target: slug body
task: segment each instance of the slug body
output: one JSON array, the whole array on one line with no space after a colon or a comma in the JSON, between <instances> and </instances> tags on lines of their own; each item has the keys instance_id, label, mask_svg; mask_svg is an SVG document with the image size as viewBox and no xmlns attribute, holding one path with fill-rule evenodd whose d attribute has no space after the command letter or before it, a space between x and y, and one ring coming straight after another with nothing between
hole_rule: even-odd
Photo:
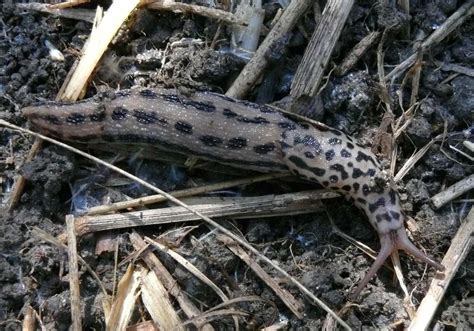
<instances>
[{"instance_id":1,"label":"slug body","mask_svg":"<svg viewBox=\"0 0 474 331\"><path fill-rule=\"evenodd\" d=\"M359 293L391 254L397 250L404 250L439 270L444 268L416 248L407 237L403 223L404 219L397 192L383 178L381 166L371 151L358 144L340 131L321 124L300 123L290 119L270 107L233 99L219 94L204 92L197 92L190 96L184 96L171 89L148 89L136 91L120 91L110 100L91 99L72 104L47 103L42 105L24 108L23 112L38 131L68 141L92 143L96 142L150 144L162 149L212 160L238 167L267 172L289 172L344 194L357 206L364 211L372 225L380 236L381 248L376 260L365 277L354 291L355 296Z\"/></svg>"}]
</instances>

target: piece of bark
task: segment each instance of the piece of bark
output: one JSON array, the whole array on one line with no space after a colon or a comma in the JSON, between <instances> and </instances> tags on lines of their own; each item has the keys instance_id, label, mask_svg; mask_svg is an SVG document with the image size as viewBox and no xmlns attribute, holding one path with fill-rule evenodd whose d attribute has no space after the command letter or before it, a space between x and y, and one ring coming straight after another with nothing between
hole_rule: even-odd
<instances>
[{"instance_id":1,"label":"piece of bark","mask_svg":"<svg viewBox=\"0 0 474 331\"><path fill-rule=\"evenodd\" d=\"M242 99L258 80L269 63L266 57L266 55L272 45L273 45L292 30L298 20L306 11L309 7L312 1L308 0L292 0L276 24L272 28L251 59L242 70L237 78L233 83L226 93L227 96Z\"/></svg>"},{"instance_id":2,"label":"piece of bark","mask_svg":"<svg viewBox=\"0 0 474 331\"><path fill-rule=\"evenodd\" d=\"M322 20L314 32L308 45L302 60L298 68L291 86L291 95L295 103L300 99L312 98L318 94L320 83L324 74L324 71L332 53L334 47L341 33L354 2L353 0L343 1L333 0L329 0L324 9L322 16Z\"/></svg>"}]
</instances>

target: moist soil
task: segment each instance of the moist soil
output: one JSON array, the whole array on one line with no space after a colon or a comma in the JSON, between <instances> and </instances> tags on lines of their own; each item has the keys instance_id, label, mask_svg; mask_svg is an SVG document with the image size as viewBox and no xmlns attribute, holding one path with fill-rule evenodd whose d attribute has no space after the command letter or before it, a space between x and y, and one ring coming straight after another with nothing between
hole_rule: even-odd
<instances>
[{"instance_id":1,"label":"moist soil","mask_svg":"<svg viewBox=\"0 0 474 331\"><path fill-rule=\"evenodd\" d=\"M22 174L27 183L19 202L10 212L3 208L0 215L0 329L19 330L28 305L37 311L45 328L49 330L67 330L71 324L67 259L64 252L34 236L31 231L36 227L56 236L65 230L65 214L79 215L90 206L146 195L150 192L112 172L58 147L46 144L32 161L26 161L33 139L26 135L0 128L0 171L2 203L5 208L15 179ZM473 162L449 146L463 150L462 142L473 137L474 77L453 68L466 68L471 71L474 60L473 23L471 19L423 56L418 98L422 102L411 123L398 140L397 171L411 155L444 131L450 134L443 144L434 144L399 184L404 211L417 222L411 233L415 243L440 261L460 224L471 208L472 192L435 211L429 199L444 188L472 174ZM346 200L339 198L324 201L326 211L321 213L239 221L228 219L218 221L243 236L335 310L354 329L402 329L410 323L403 294L388 267L381 270L351 306L347 294L366 272L373 260L336 234L330 220L343 232L375 249L379 247L378 237L362 214ZM247 61L229 46L230 27L199 16L140 10L121 28L87 87L85 98L119 88L168 86L190 94L194 90L225 92ZM1 7L0 60L0 117L15 124L28 127L20 108L39 101L53 100L73 63L77 60L91 29L91 23L16 9L11 3ZM264 300L238 303L233 308L248 314L238 320L242 329L255 329L286 320L288 329L321 329L327 315L267 266L262 267L304 304L304 319L297 319L265 284L200 223L194 230L181 236L177 245L169 235L162 238L219 286L231 298L258 296ZM403 91L401 103L406 107L411 94L411 83L403 86L400 78L391 84L387 95L382 96L377 77L377 48L371 47L347 75L330 75L320 96L322 107L304 113L356 137L364 144L371 143L385 111L380 100L389 101L396 117L401 115L399 96ZM394 7L386 7L366 1L356 2L333 52L331 66L339 64L352 47L370 31L385 31L383 50L386 73L416 50L416 41L425 38L441 25L463 2L447 0L427 3L412 1L409 16ZM86 150L125 169L168 191L236 178L249 173L239 170L211 171L174 165L143 157L134 150L111 152L109 147L82 146ZM291 81L315 26L314 13L308 12L293 31L268 55L271 63L263 78L248 96L248 100L266 103L278 101L288 95ZM461 266L437 312L433 324L441 330L465 330L474 328L474 255L471 251ZM115 269L114 251L96 254L96 245L102 235L86 235L79 241L78 252L99 276L111 295L115 277L121 278L126 269L126 263ZM167 256L156 252L188 296L204 311L222 303L213 291ZM85 329L105 329L100 287L87 271L81 270L82 320ZM408 256L401 255L402 268L414 305L419 304L435 271ZM218 196L251 196L292 192L314 188L314 184L280 180L240 187L214 193ZM114 240L120 262L134 252L126 229L105 234ZM140 233L151 237L165 234L180 228L179 224L139 228ZM264 1L265 23L268 28L279 6L276 1ZM221 316L211 323L217 329L234 329L233 319L228 316ZM64 54L64 62L52 59L46 41L54 45ZM151 318L143 312L132 316L132 323Z\"/></svg>"}]
</instances>

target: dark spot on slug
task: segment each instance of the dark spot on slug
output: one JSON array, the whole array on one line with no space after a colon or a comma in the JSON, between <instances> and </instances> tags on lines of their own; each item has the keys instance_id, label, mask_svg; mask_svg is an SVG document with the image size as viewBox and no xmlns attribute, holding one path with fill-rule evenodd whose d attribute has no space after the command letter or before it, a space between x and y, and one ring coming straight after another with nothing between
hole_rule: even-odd
<instances>
[{"instance_id":1,"label":"dark spot on slug","mask_svg":"<svg viewBox=\"0 0 474 331\"><path fill-rule=\"evenodd\" d=\"M261 154L266 154L274 150L276 147L274 143L266 143L268 144L257 145L253 147L253 149L256 153Z\"/></svg>"},{"instance_id":2,"label":"dark spot on slug","mask_svg":"<svg viewBox=\"0 0 474 331\"><path fill-rule=\"evenodd\" d=\"M400 218L400 213L394 211L390 211L390 214L392 218L398 221Z\"/></svg>"},{"instance_id":3,"label":"dark spot on slug","mask_svg":"<svg viewBox=\"0 0 474 331\"><path fill-rule=\"evenodd\" d=\"M362 171L358 168L353 168L352 178L356 179L357 178L362 177L360 176L364 175L364 172Z\"/></svg>"},{"instance_id":4,"label":"dark spot on slug","mask_svg":"<svg viewBox=\"0 0 474 331\"><path fill-rule=\"evenodd\" d=\"M329 144L334 146L335 145L341 144L342 143L341 139L335 138L332 138L328 139L328 142Z\"/></svg>"},{"instance_id":5,"label":"dark spot on slug","mask_svg":"<svg viewBox=\"0 0 474 331\"><path fill-rule=\"evenodd\" d=\"M353 183L354 192L357 193L360 187L360 184L358 182L354 182L356 183Z\"/></svg>"},{"instance_id":6,"label":"dark spot on slug","mask_svg":"<svg viewBox=\"0 0 474 331\"><path fill-rule=\"evenodd\" d=\"M319 142L316 138L310 135L305 135L304 137L298 136L294 138L294 145L302 144L306 146L312 147L314 153L317 155L321 154L323 151Z\"/></svg>"},{"instance_id":7,"label":"dark spot on slug","mask_svg":"<svg viewBox=\"0 0 474 331\"><path fill-rule=\"evenodd\" d=\"M329 177L329 181L332 183L337 183L339 180L338 176L334 175L332 175Z\"/></svg>"},{"instance_id":8,"label":"dark spot on slug","mask_svg":"<svg viewBox=\"0 0 474 331\"><path fill-rule=\"evenodd\" d=\"M105 106L102 104L101 104L97 106L93 113L89 115L90 120L93 122L100 122L104 121L106 117Z\"/></svg>"},{"instance_id":9,"label":"dark spot on slug","mask_svg":"<svg viewBox=\"0 0 474 331\"><path fill-rule=\"evenodd\" d=\"M183 133L188 134L192 134L193 128L194 127L190 124L186 122L182 121L179 121L175 123L175 129Z\"/></svg>"},{"instance_id":10,"label":"dark spot on slug","mask_svg":"<svg viewBox=\"0 0 474 331\"><path fill-rule=\"evenodd\" d=\"M376 170L374 169L368 169L366 174L371 177L375 176L376 172Z\"/></svg>"},{"instance_id":11,"label":"dark spot on slug","mask_svg":"<svg viewBox=\"0 0 474 331\"><path fill-rule=\"evenodd\" d=\"M288 122L280 122L279 121L278 126L283 129L294 130L296 129L296 125L294 123Z\"/></svg>"},{"instance_id":12,"label":"dark spot on slug","mask_svg":"<svg viewBox=\"0 0 474 331\"><path fill-rule=\"evenodd\" d=\"M382 197L373 203L369 204L369 211L372 213L376 211L379 207L384 207L385 205L385 199Z\"/></svg>"},{"instance_id":13,"label":"dark spot on slug","mask_svg":"<svg viewBox=\"0 0 474 331\"><path fill-rule=\"evenodd\" d=\"M291 147L294 147L290 145L284 141L280 141L281 149L283 150L287 149Z\"/></svg>"},{"instance_id":14,"label":"dark spot on slug","mask_svg":"<svg viewBox=\"0 0 474 331\"><path fill-rule=\"evenodd\" d=\"M349 185L344 185L343 187L342 185L342 190L349 192L351 190L351 186Z\"/></svg>"},{"instance_id":15,"label":"dark spot on slug","mask_svg":"<svg viewBox=\"0 0 474 331\"><path fill-rule=\"evenodd\" d=\"M138 93L143 97L152 99L156 99L158 97L156 93L154 91L147 89L143 89L145 90L142 90Z\"/></svg>"},{"instance_id":16,"label":"dark spot on slug","mask_svg":"<svg viewBox=\"0 0 474 331\"><path fill-rule=\"evenodd\" d=\"M85 115L84 115L80 113L72 113L66 118L66 122L70 124L77 125L83 124L84 123L86 119Z\"/></svg>"},{"instance_id":17,"label":"dark spot on slug","mask_svg":"<svg viewBox=\"0 0 474 331\"><path fill-rule=\"evenodd\" d=\"M182 101L180 97L178 95L174 94L161 94L160 97L164 99L166 101L174 103L181 103Z\"/></svg>"},{"instance_id":18,"label":"dark spot on slug","mask_svg":"<svg viewBox=\"0 0 474 331\"><path fill-rule=\"evenodd\" d=\"M258 110L263 113L275 113L275 111L271 108L265 105L258 104L243 100L239 100L238 103L242 104L250 108L252 108Z\"/></svg>"},{"instance_id":19,"label":"dark spot on slug","mask_svg":"<svg viewBox=\"0 0 474 331\"><path fill-rule=\"evenodd\" d=\"M340 164L334 164L330 166L330 169L337 171L341 173L341 179L344 180L348 178L349 176L347 172L345 170L344 166Z\"/></svg>"},{"instance_id":20,"label":"dark spot on slug","mask_svg":"<svg viewBox=\"0 0 474 331\"><path fill-rule=\"evenodd\" d=\"M238 116L238 114L233 111L232 110L228 108L224 108L223 111L223 115L229 118L232 118Z\"/></svg>"},{"instance_id":21,"label":"dark spot on slug","mask_svg":"<svg viewBox=\"0 0 474 331\"><path fill-rule=\"evenodd\" d=\"M388 222L391 222L392 219L389 214L386 213L382 214L376 215L376 219L378 223L382 222L384 220Z\"/></svg>"},{"instance_id":22,"label":"dark spot on slug","mask_svg":"<svg viewBox=\"0 0 474 331\"><path fill-rule=\"evenodd\" d=\"M229 139L227 146L228 148L233 149L241 149L247 146L247 139L242 137L237 137Z\"/></svg>"},{"instance_id":23,"label":"dark spot on slug","mask_svg":"<svg viewBox=\"0 0 474 331\"><path fill-rule=\"evenodd\" d=\"M276 111L271 108L265 105L260 105L260 106L259 110L263 113L276 113L274 112Z\"/></svg>"},{"instance_id":24,"label":"dark spot on slug","mask_svg":"<svg viewBox=\"0 0 474 331\"><path fill-rule=\"evenodd\" d=\"M383 194L385 190L385 189L384 185L377 183L377 185L373 185L371 188L371 192L374 193L379 194Z\"/></svg>"},{"instance_id":25,"label":"dark spot on slug","mask_svg":"<svg viewBox=\"0 0 474 331\"><path fill-rule=\"evenodd\" d=\"M203 102L191 100L187 100L183 102L186 106L187 105L191 106L198 110L206 112L214 112L216 109L215 105L210 102Z\"/></svg>"},{"instance_id":26,"label":"dark spot on slug","mask_svg":"<svg viewBox=\"0 0 474 331\"><path fill-rule=\"evenodd\" d=\"M131 95L131 91L129 90L120 90L115 93L115 97L127 97Z\"/></svg>"},{"instance_id":27,"label":"dark spot on slug","mask_svg":"<svg viewBox=\"0 0 474 331\"><path fill-rule=\"evenodd\" d=\"M133 115L136 119L137 122L143 124L153 124L157 122L158 120L158 116L157 118L156 112L146 112L145 110L141 109L134 109L133 111Z\"/></svg>"},{"instance_id":28,"label":"dark spot on slug","mask_svg":"<svg viewBox=\"0 0 474 331\"><path fill-rule=\"evenodd\" d=\"M350 141L349 143L348 141L347 146L349 149L354 149L354 143L353 145Z\"/></svg>"},{"instance_id":29,"label":"dark spot on slug","mask_svg":"<svg viewBox=\"0 0 474 331\"><path fill-rule=\"evenodd\" d=\"M368 162L370 161L374 166L378 166L377 165L375 161L372 156L366 154L361 151L358 151L358 153L356 159L357 162L365 161Z\"/></svg>"},{"instance_id":30,"label":"dark spot on slug","mask_svg":"<svg viewBox=\"0 0 474 331\"><path fill-rule=\"evenodd\" d=\"M253 118L242 116L238 116L237 119L239 122L257 124L266 124L270 123L266 118L260 117L253 117Z\"/></svg>"},{"instance_id":31,"label":"dark spot on slug","mask_svg":"<svg viewBox=\"0 0 474 331\"><path fill-rule=\"evenodd\" d=\"M314 159L314 157L313 153L312 153L308 151L307 150L304 154L306 158L313 159Z\"/></svg>"},{"instance_id":32,"label":"dark spot on slug","mask_svg":"<svg viewBox=\"0 0 474 331\"><path fill-rule=\"evenodd\" d=\"M392 189L390 189L388 193L390 198L390 203L393 205L397 204L396 203L396 192Z\"/></svg>"},{"instance_id":33,"label":"dark spot on slug","mask_svg":"<svg viewBox=\"0 0 474 331\"><path fill-rule=\"evenodd\" d=\"M45 120L51 124L56 125L60 125L61 123L60 119L57 116L53 115L46 115L44 118Z\"/></svg>"},{"instance_id":34,"label":"dark spot on slug","mask_svg":"<svg viewBox=\"0 0 474 331\"><path fill-rule=\"evenodd\" d=\"M125 108L120 106L113 108L112 114L111 116L112 120L117 121L122 120L126 118L128 114L128 110Z\"/></svg>"},{"instance_id":35,"label":"dark spot on slug","mask_svg":"<svg viewBox=\"0 0 474 331\"><path fill-rule=\"evenodd\" d=\"M334 150L329 150L325 153L325 157L327 161L332 161L335 155L335 154Z\"/></svg>"},{"instance_id":36,"label":"dark spot on slug","mask_svg":"<svg viewBox=\"0 0 474 331\"><path fill-rule=\"evenodd\" d=\"M323 181L322 184L323 186L327 187L329 184L329 182L327 181Z\"/></svg>"},{"instance_id":37,"label":"dark spot on slug","mask_svg":"<svg viewBox=\"0 0 474 331\"><path fill-rule=\"evenodd\" d=\"M341 157L346 158L351 158L352 156L352 154L345 149L342 149L340 153L341 155Z\"/></svg>"},{"instance_id":38,"label":"dark spot on slug","mask_svg":"<svg viewBox=\"0 0 474 331\"><path fill-rule=\"evenodd\" d=\"M348 166L351 167L353 167L353 163L352 162L348 162Z\"/></svg>"},{"instance_id":39,"label":"dark spot on slug","mask_svg":"<svg viewBox=\"0 0 474 331\"><path fill-rule=\"evenodd\" d=\"M362 192L364 196L367 196L371 191L368 185L367 184L363 184L362 188Z\"/></svg>"},{"instance_id":40,"label":"dark spot on slug","mask_svg":"<svg viewBox=\"0 0 474 331\"><path fill-rule=\"evenodd\" d=\"M315 175L319 177L325 176L324 175L326 171L324 169L316 167L312 167L307 165L302 159L294 155L293 155L289 157L289 161L290 161L295 164L298 168L304 169L311 172Z\"/></svg>"},{"instance_id":41,"label":"dark spot on slug","mask_svg":"<svg viewBox=\"0 0 474 331\"><path fill-rule=\"evenodd\" d=\"M238 101L234 99L225 95L216 93L208 92L204 92L207 94L208 94L219 97L221 99L232 103L236 103Z\"/></svg>"},{"instance_id":42,"label":"dark spot on slug","mask_svg":"<svg viewBox=\"0 0 474 331\"><path fill-rule=\"evenodd\" d=\"M223 139L219 137L210 135L205 135L198 138L207 146L215 146L219 145L223 143Z\"/></svg>"},{"instance_id":43,"label":"dark spot on slug","mask_svg":"<svg viewBox=\"0 0 474 331\"><path fill-rule=\"evenodd\" d=\"M306 123L299 123L300 127L306 130L308 130L310 127L310 125Z\"/></svg>"}]
</instances>

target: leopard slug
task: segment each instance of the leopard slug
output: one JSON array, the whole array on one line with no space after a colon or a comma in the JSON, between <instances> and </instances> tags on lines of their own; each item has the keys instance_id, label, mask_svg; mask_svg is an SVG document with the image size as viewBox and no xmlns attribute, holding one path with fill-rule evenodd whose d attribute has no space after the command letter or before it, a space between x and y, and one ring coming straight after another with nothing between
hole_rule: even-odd
<instances>
[{"instance_id":1,"label":"leopard slug","mask_svg":"<svg viewBox=\"0 0 474 331\"><path fill-rule=\"evenodd\" d=\"M207 92L197 92L188 97L169 89L143 89L118 91L112 99L102 100L98 97L71 104L63 104L52 102L24 108L23 112L35 128L43 133L68 141L92 143L96 142L117 143L150 144L162 149L215 161L237 167L262 171L290 172L305 179L316 182L325 187L343 193L358 207L363 210L380 237L381 248L375 261L353 294L357 296L390 255L398 250L403 250L439 270L445 268L416 248L407 237L404 226L404 218L397 191L385 181L380 183L383 173L380 164L373 153L340 131L322 124L311 124L294 121L268 106L233 99L223 95Z\"/></svg>"}]
</instances>

